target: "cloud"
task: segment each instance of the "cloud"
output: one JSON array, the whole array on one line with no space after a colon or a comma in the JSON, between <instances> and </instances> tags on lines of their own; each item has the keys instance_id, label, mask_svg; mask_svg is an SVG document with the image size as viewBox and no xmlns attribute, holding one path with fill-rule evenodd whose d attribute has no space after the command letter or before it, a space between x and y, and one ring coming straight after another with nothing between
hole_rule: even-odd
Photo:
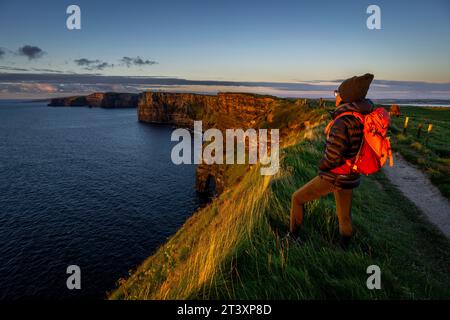
<instances>
[{"instance_id":1,"label":"cloud","mask_svg":"<svg viewBox=\"0 0 450 320\"><path fill-rule=\"evenodd\" d=\"M114 65L112 64L110 64L106 62L101 62L103 63L100 63L96 65L95 65L89 69L87 70L103 70L105 68L110 67L114 67Z\"/></svg>"},{"instance_id":2,"label":"cloud","mask_svg":"<svg viewBox=\"0 0 450 320\"><path fill-rule=\"evenodd\" d=\"M28 68L16 67L4 66L0 66L0 70L11 71L31 72L40 72L45 74L46 73L59 73L63 74L66 73L70 73L66 71L52 69L46 68Z\"/></svg>"},{"instance_id":3,"label":"cloud","mask_svg":"<svg viewBox=\"0 0 450 320\"><path fill-rule=\"evenodd\" d=\"M130 57L124 56L121 60L120 58L120 62L125 65L129 68L131 66L141 66L158 64L158 62L151 60L145 60L138 56L133 58L134 57Z\"/></svg>"},{"instance_id":4,"label":"cloud","mask_svg":"<svg viewBox=\"0 0 450 320\"><path fill-rule=\"evenodd\" d=\"M79 66L89 66L93 64L96 64L100 63L100 60L90 60L86 58L81 58L79 59L75 59L74 62Z\"/></svg>"},{"instance_id":5,"label":"cloud","mask_svg":"<svg viewBox=\"0 0 450 320\"><path fill-rule=\"evenodd\" d=\"M29 69L21 68L14 67L4 66L0 66L0 70L11 71L29 71Z\"/></svg>"},{"instance_id":6,"label":"cloud","mask_svg":"<svg viewBox=\"0 0 450 320\"><path fill-rule=\"evenodd\" d=\"M65 73L64 71L52 69L44 68L31 68L31 71L34 71L48 73Z\"/></svg>"},{"instance_id":7,"label":"cloud","mask_svg":"<svg viewBox=\"0 0 450 320\"><path fill-rule=\"evenodd\" d=\"M107 62L102 61L98 59L92 60L85 58L81 58L79 59L75 59L74 62L79 66L83 67L83 69L88 70L102 70L109 67L114 67L114 64L111 64Z\"/></svg>"},{"instance_id":8,"label":"cloud","mask_svg":"<svg viewBox=\"0 0 450 320\"><path fill-rule=\"evenodd\" d=\"M6 51L2 48L0 48L0 59L3 58L3 57L6 53Z\"/></svg>"},{"instance_id":9,"label":"cloud","mask_svg":"<svg viewBox=\"0 0 450 320\"><path fill-rule=\"evenodd\" d=\"M102 70L106 68L111 68L115 65L98 59L94 59L80 58L73 61L79 66L83 67L83 69L92 71L93 70ZM145 60L138 56L136 57L129 57L125 56L118 61L122 64L128 67L135 66L140 66L153 65L159 63L152 60Z\"/></svg>"},{"instance_id":10,"label":"cloud","mask_svg":"<svg viewBox=\"0 0 450 320\"><path fill-rule=\"evenodd\" d=\"M18 54L21 55L25 56L30 60L41 58L45 53L42 49L36 46L26 45L18 49Z\"/></svg>"}]
</instances>

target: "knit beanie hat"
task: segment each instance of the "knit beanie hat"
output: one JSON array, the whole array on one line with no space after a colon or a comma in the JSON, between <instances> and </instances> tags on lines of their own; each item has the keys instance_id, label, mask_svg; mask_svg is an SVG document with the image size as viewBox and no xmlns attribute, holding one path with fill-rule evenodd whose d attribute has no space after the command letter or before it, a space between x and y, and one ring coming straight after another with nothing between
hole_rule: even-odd
<instances>
[{"instance_id":1,"label":"knit beanie hat","mask_svg":"<svg viewBox=\"0 0 450 320\"><path fill-rule=\"evenodd\" d=\"M367 73L361 76L355 76L351 78L344 80L338 88L339 94L343 102L347 103L359 101L363 100L366 96L370 85L375 75Z\"/></svg>"}]
</instances>

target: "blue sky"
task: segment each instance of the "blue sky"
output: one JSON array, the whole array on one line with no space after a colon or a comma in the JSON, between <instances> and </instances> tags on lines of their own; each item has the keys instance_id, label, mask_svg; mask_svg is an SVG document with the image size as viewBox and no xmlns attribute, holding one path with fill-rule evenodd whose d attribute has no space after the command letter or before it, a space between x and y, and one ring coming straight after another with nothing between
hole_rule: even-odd
<instances>
[{"instance_id":1,"label":"blue sky","mask_svg":"<svg viewBox=\"0 0 450 320\"><path fill-rule=\"evenodd\" d=\"M116 1L43 1L0 1L0 73L48 73L48 78L57 73L95 73L107 76L124 76L164 77L199 80L249 82L278 82L295 83L316 80L335 80L369 72L374 73L377 80L450 83L450 2L445 0L415 1L233 1ZM80 5L82 29L70 31L66 28L66 7L71 4ZM381 7L382 30L369 30L366 26L366 9L372 3ZM43 53L31 59L17 51L25 46L38 47ZM14 88L0 83L0 95L14 96ZM140 58L142 63L123 64L123 57ZM430 90L429 97L442 97L449 93L434 93ZM90 65L78 65L79 58L91 61ZM449 88L440 86L438 92ZM103 63L103 69L95 68Z\"/></svg>"}]
</instances>

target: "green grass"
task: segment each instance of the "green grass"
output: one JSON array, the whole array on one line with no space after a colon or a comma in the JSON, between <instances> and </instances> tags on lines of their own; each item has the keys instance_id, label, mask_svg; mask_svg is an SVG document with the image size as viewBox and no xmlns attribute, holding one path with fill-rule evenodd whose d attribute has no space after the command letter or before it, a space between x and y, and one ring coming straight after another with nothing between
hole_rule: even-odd
<instances>
[{"instance_id":1,"label":"green grass","mask_svg":"<svg viewBox=\"0 0 450 320\"><path fill-rule=\"evenodd\" d=\"M398 118L393 118L393 124L391 128L393 139L393 149L401 153L406 160L420 167L423 171L427 173L432 183L438 187L444 196L450 199L450 150L449 146L450 130L450 108L401 107L402 117ZM407 115L409 118L409 125L405 134L403 134L403 124ZM433 123L433 129L426 144L428 123ZM423 124L422 134L419 139L417 136L417 131L419 124Z\"/></svg>"},{"instance_id":2,"label":"green grass","mask_svg":"<svg viewBox=\"0 0 450 320\"><path fill-rule=\"evenodd\" d=\"M201 209L188 219L181 229L140 266L129 278L120 280L117 289L109 295L111 299L334 299L448 299L450 295L450 242L424 219L418 209L390 184L382 173L364 179L361 187L354 191L353 218L356 231L354 241L346 252L338 246L338 231L334 200L331 195L307 205L307 212L301 233L302 245L290 243L283 239L288 227L290 199L293 192L317 174L317 164L323 150L323 135L316 134L317 139L303 140L282 149L281 168L278 174L272 177L260 176L258 164L252 167L233 188L229 188L209 205ZM368 290L366 286L366 268L373 264L380 266L382 274L382 290ZM324 128L318 127L316 133Z\"/></svg>"}]
</instances>

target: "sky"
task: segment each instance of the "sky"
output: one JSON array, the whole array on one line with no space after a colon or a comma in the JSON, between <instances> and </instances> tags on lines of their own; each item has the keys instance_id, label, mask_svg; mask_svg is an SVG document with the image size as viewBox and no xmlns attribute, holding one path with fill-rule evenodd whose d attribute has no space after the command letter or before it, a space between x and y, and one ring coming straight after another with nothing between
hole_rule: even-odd
<instances>
[{"instance_id":1,"label":"sky","mask_svg":"<svg viewBox=\"0 0 450 320\"><path fill-rule=\"evenodd\" d=\"M62 0L46 1L0 0L0 98L55 96L106 90L124 91L161 90L206 92L227 91L246 91L268 93L283 96L328 96L341 80L357 74L373 73L376 80L370 92L380 98L450 98L450 0L412 1L368 1L354 0L332 1L236 1L232 0L222 1L153 1L119 0L101 1ZM67 6L77 4L81 10L81 30L68 30L66 26ZM377 4L381 10L381 30L369 30L366 25L367 6Z\"/></svg>"}]
</instances>

